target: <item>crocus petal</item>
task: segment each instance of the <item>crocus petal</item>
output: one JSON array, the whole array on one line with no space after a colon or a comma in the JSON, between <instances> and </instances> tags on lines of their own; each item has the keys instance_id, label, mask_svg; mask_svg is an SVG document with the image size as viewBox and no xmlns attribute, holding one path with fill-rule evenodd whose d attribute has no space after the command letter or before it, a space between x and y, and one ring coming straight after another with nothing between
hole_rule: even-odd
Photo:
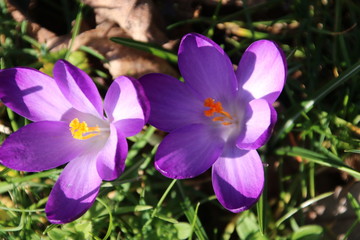
<instances>
[{"instance_id":1,"label":"crocus petal","mask_svg":"<svg viewBox=\"0 0 360 240\"><path fill-rule=\"evenodd\" d=\"M102 181L96 169L96 155L87 154L77 158L70 162L64 169L51 192L45 209L46 214L49 221L54 224L61 224L70 222L78 218L86 212L92 205L99 191L100 185Z\"/></svg>"},{"instance_id":2,"label":"crocus petal","mask_svg":"<svg viewBox=\"0 0 360 240\"><path fill-rule=\"evenodd\" d=\"M154 73L152 74L148 74L138 79L143 86L151 105L149 123L161 130L169 132L186 125L202 122L204 117L203 113L205 109L203 105L203 100L198 97L189 86L170 76Z\"/></svg>"},{"instance_id":3,"label":"crocus petal","mask_svg":"<svg viewBox=\"0 0 360 240\"><path fill-rule=\"evenodd\" d=\"M203 100L210 97L220 101L232 94L237 90L237 81L231 61L224 51L215 43L211 40L199 34L186 34L183 38L180 44L178 56L178 62L180 71L186 82L188 84L195 90L196 90Z\"/></svg>"},{"instance_id":4,"label":"crocus petal","mask_svg":"<svg viewBox=\"0 0 360 240\"><path fill-rule=\"evenodd\" d=\"M211 167L211 166L222 153L224 145L224 141L215 134L209 130L208 126L200 124L193 124L175 130L165 137L159 147L155 157L155 167L166 177L178 179L191 178L199 175Z\"/></svg>"},{"instance_id":5,"label":"crocus petal","mask_svg":"<svg viewBox=\"0 0 360 240\"><path fill-rule=\"evenodd\" d=\"M87 151L88 146L85 142L73 138L69 130L68 123L53 121L42 121L29 124L19 129L8 137L0 148L0 163L10 168L22 171L35 172L54 168L68 162L79 155Z\"/></svg>"},{"instance_id":6,"label":"crocus petal","mask_svg":"<svg viewBox=\"0 0 360 240\"><path fill-rule=\"evenodd\" d=\"M247 151L238 149L234 147L217 160L213 166L212 171L212 182L215 193L220 203L227 209L236 213L249 209L259 198L262 192L264 184L264 169L260 158L256 150Z\"/></svg>"},{"instance_id":7,"label":"crocus petal","mask_svg":"<svg viewBox=\"0 0 360 240\"><path fill-rule=\"evenodd\" d=\"M244 121L245 123L241 132L237 140L237 146L242 149L256 149L264 145L267 141L271 135L272 129L277 119L277 115L274 109L266 100L262 99L253 99L249 104L245 112Z\"/></svg>"},{"instance_id":8,"label":"crocus petal","mask_svg":"<svg viewBox=\"0 0 360 240\"><path fill-rule=\"evenodd\" d=\"M47 120L52 121L60 120L62 115L71 108L71 105L63 95L59 89L56 83L53 79L37 70L28 68L12 68L8 69L0 70L0 99L5 105L17 113L33 121Z\"/></svg>"},{"instance_id":9,"label":"crocus petal","mask_svg":"<svg viewBox=\"0 0 360 240\"><path fill-rule=\"evenodd\" d=\"M69 63L64 60L60 60L55 63L53 72L54 78L63 94L71 103L73 107L80 111L88 112L98 116L103 116L102 101L101 97L94 82L92 80L85 72Z\"/></svg>"},{"instance_id":10,"label":"crocus petal","mask_svg":"<svg viewBox=\"0 0 360 240\"><path fill-rule=\"evenodd\" d=\"M282 51L274 42L266 40L259 40L250 45L241 58L236 74L239 84L239 89L242 89L248 92L256 99L261 98L266 99L269 103L273 103L277 99L281 92L285 83L287 67L286 59Z\"/></svg>"},{"instance_id":11,"label":"crocus petal","mask_svg":"<svg viewBox=\"0 0 360 240\"><path fill-rule=\"evenodd\" d=\"M148 111L149 105L147 98L143 94L138 91L139 88L140 92L142 87L138 84L136 80L129 77L121 76L114 80L114 81L109 88L104 101L104 108L107 115L110 121L115 122L120 121L118 124L119 128L123 123L122 130L125 136L129 136L134 135L141 131L145 123L145 119L146 117L144 113L143 107L145 108L145 112Z\"/></svg>"},{"instance_id":12,"label":"crocus petal","mask_svg":"<svg viewBox=\"0 0 360 240\"><path fill-rule=\"evenodd\" d=\"M116 130L116 128L112 125L110 125L111 130L110 131L110 135L107 142L103 148L100 152L97 158L97 165L96 163L98 174L100 175L101 179L109 181L113 180L119 177L124 170L125 166L125 161L128 151L128 147L126 139L121 132Z\"/></svg>"}]
</instances>

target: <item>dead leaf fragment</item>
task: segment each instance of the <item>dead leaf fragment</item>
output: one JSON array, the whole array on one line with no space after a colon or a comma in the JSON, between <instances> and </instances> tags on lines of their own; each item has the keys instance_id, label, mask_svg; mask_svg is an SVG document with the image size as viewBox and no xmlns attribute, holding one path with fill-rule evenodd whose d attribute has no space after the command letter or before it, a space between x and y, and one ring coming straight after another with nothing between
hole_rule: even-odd
<instances>
[{"instance_id":1,"label":"dead leaf fragment","mask_svg":"<svg viewBox=\"0 0 360 240\"><path fill-rule=\"evenodd\" d=\"M111 75L115 78L121 75L128 75L138 77L151 72L160 72L174 76L177 76L177 72L171 67L171 65L164 60L157 57L149 53L143 52L143 51L131 48L115 43L110 40L111 37L129 37L125 31L113 24L107 23L103 23L95 29L84 32L77 36L74 42L73 51L84 45L90 47L104 56L109 61L103 65L109 70Z\"/></svg>"},{"instance_id":2,"label":"dead leaf fragment","mask_svg":"<svg viewBox=\"0 0 360 240\"><path fill-rule=\"evenodd\" d=\"M157 19L155 6L151 0L120 0L122 1L114 0L84 0L84 3L94 8L95 13L97 16L97 22L100 23L103 21L111 21L117 23L127 34L131 38L135 40L147 42L153 42L161 44L166 42L167 38L163 32L160 29L158 25L159 19Z\"/></svg>"}]
</instances>

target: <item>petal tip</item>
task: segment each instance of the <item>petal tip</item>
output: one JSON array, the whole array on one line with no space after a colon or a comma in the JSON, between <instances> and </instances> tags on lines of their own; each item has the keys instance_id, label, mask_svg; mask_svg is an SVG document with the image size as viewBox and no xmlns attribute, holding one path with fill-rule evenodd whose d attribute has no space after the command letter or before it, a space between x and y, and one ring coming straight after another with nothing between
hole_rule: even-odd
<instances>
[{"instance_id":1,"label":"petal tip","mask_svg":"<svg viewBox=\"0 0 360 240\"><path fill-rule=\"evenodd\" d=\"M179 55L183 52L184 48L188 48L187 44L191 44L196 43L196 46L200 48L201 47L213 47L217 49L221 54L225 55L225 53L223 49L219 46L214 41L207 37L197 33L187 33L181 40L179 50Z\"/></svg>"},{"instance_id":2,"label":"petal tip","mask_svg":"<svg viewBox=\"0 0 360 240\"><path fill-rule=\"evenodd\" d=\"M219 159L214 165L212 171L212 180L213 188L218 200L224 208L232 212L237 213L249 209L257 202L263 191L264 185L264 171L262 162L259 155L255 150L251 151L246 151L235 148L228 150L227 156Z\"/></svg>"}]
</instances>

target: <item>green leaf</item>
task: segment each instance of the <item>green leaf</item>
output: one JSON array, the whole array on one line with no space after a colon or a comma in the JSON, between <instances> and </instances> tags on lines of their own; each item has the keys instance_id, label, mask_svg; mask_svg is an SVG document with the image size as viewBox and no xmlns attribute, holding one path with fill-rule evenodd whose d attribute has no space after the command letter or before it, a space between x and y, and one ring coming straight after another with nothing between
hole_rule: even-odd
<instances>
[{"instance_id":1,"label":"green leaf","mask_svg":"<svg viewBox=\"0 0 360 240\"><path fill-rule=\"evenodd\" d=\"M24 228L25 214L24 212L23 212L20 219L19 225L15 227L4 227L0 226L0 232L14 232L22 230Z\"/></svg>"},{"instance_id":2,"label":"green leaf","mask_svg":"<svg viewBox=\"0 0 360 240\"><path fill-rule=\"evenodd\" d=\"M53 228L53 229L47 232L47 236L48 235L50 239L55 240L62 240L69 239L71 233L58 228Z\"/></svg>"},{"instance_id":3,"label":"green leaf","mask_svg":"<svg viewBox=\"0 0 360 240\"><path fill-rule=\"evenodd\" d=\"M180 222L175 224L174 225L174 226L177 230L177 235L179 239L185 239L189 237L192 230L190 229L192 228L190 224L185 222Z\"/></svg>"},{"instance_id":4,"label":"green leaf","mask_svg":"<svg viewBox=\"0 0 360 240\"><path fill-rule=\"evenodd\" d=\"M171 217L169 217L158 213L154 216L164 221L171 223L177 224L178 222L177 220Z\"/></svg>"},{"instance_id":5,"label":"green leaf","mask_svg":"<svg viewBox=\"0 0 360 240\"><path fill-rule=\"evenodd\" d=\"M143 51L148 52L156 56L166 60L175 64L177 64L177 55L163 48L150 43L148 43L137 41L130 39L126 38L114 37L109 39L116 43L122 44L122 45L138 49Z\"/></svg>"},{"instance_id":6,"label":"green leaf","mask_svg":"<svg viewBox=\"0 0 360 240\"><path fill-rule=\"evenodd\" d=\"M327 192L313 198L306 201L301 204L300 205L299 207L295 208L294 208L290 210L282 217L275 223L278 228L284 221L288 219L295 214L300 210L304 208L309 206L314 203L328 197L334 193L332 192Z\"/></svg>"},{"instance_id":7,"label":"green leaf","mask_svg":"<svg viewBox=\"0 0 360 240\"><path fill-rule=\"evenodd\" d=\"M322 240L324 231L322 227L318 225L309 225L301 227L295 232L294 232L291 238L291 240Z\"/></svg>"},{"instance_id":8,"label":"green leaf","mask_svg":"<svg viewBox=\"0 0 360 240\"><path fill-rule=\"evenodd\" d=\"M97 198L95 199L105 207L109 214L109 224L107 232L104 238L102 239L104 240L108 239L108 238L110 235L112 231L113 225L113 218L112 213L110 208L104 201L99 198ZM91 227L89 230L88 228L88 232L90 232L91 231Z\"/></svg>"},{"instance_id":9,"label":"green leaf","mask_svg":"<svg viewBox=\"0 0 360 240\"><path fill-rule=\"evenodd\" d=\"M286 134L292 130L297 120L302 114L310 111L314 106L316 104L324 98L333 91L339 87L344 83L356 75L360 70L360 61L359 61L350 67L338 77L333 79L320 89L311 97L307 100L301 103L301 109L297 106L288 111L292 113L273 140L273 144L276 142Z\"/></svg>"},{"instance_id":10,"label":"green leaf","mask_svg":"<svg viewBox=\"0 0 360 240\"><path fill-rule=\"evenodd\" d=\"M33 179L46 177L50 177L54 176L58 174L63 170L59 169L51 169L53 170L49 170L42 172L30 174L22 177L16 177L7 179L8 182L0 182L0 194L10 190L14 188L14 186L26 185L26 184L30 185L35 183L30 181L34 180Z\"/></svg>"},{"instance_id":11,"label":"green leaf","mask_svg":"<svg viewBox=\"0 0 360 240\"><path fill-rule=\"evenodd\" d=\"M183 200L180 204L183 211L188 221L192 223L192 231L190 236L190 240L191 239L193 231L197 237L197 239L202 240L208 240L209 238L206 233L199 217L197 217L198 208L199 204L198 203L195 211L188 196L185 195L181 182L178 182L178 186Z\"/></svg>"},{"instance_id":12,"label":"green leaf","mask_svg":"<svg viewBox=\"0 0 360 240\"><path fill-rule=\"evenodd\" d=\"M357 171L344 164L341 160L334 155L326 155L319 153L314 152L300 147L285 147L277 150L276 149L276 154L281 155L294 156L300 156L303 158L316 163L323 166L331 167L336 168L349 174L358 179L360 179L360 172Z\"/></svg>"},{"instance_id":13,"label":"green leaf","mask_svg":"<svg viewBox=\"0 0 360 240\"><path fill-rule=\"evenodd\" d=\"M236 225L236 229L238 236L239 234L240 239L249 239L247 240L254 239L260 240L263 239L267 239L265 236L261 234L258 223L257 224L257 219L254 214L254 213L250 211L245 211L247 212L243 212L237 221Z\"/></svg>"},{"instance_id":14,"label":"green leaf","mask_svg":"<svg viewBox=\"0 0 360 240\"><path fill-rule=\"evenodd\" d=\"M356 198L350 193L349 194L348 192L347 197L352 207L353 208L358 219L359 221L360 219L360 205Z\"/></svg>"},{"instance_id":15,"label":"green leaf","mask_svg":"<svg viewBox=\"0 0 360 240\"><path fill-rule=\"evenodd\" d=\"M360 150L358 149L351 149L349 150L345 150L345 152L350 152L360 154Z\"/></svg>"},{"instance_id":16,"label":"green leaf","mask_svg":"<svg viewBox=\"0 0 360 240\"><path fill-rule=\"evenodd\" d=\"M133 206L121 207L117 208L116 213L117 214L122 214L134 212L139 212L149 210L153 208L153 206L147 205L135 205L137 206Z\"/></svg>"}]
</instances>

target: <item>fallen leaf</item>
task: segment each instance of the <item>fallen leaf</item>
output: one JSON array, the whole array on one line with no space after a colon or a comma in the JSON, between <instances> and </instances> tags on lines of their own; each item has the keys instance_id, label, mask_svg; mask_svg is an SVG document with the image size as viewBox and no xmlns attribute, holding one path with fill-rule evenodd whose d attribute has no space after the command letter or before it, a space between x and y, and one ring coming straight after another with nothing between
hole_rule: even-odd
<instances>
[{"instance_id":1,"label":"fallen leaf","mask_svg":"<svg viewBox=\"0 0 360 240\"><path fill-rule=\"evenodd\" d=\"M96 21L99 23L102 21L112 21L118 24L127 34L131 38L135 40L147 42L153 42L161 44L167 42L167 37L160 29L157 23L161 20L157 18L155 7L152 0L124 0L120 1L114 0L84 0L84 3L94 8L95 13L97 17Z\"/></svg>"},{"instance_id":2,"label":"fallen leaf","mask_svg":"<svg viewBox=\"0 0 360 240\"><path fill-rule=\"evenodd\" d=\"M109 40L112 37L129 37L126 32L115 25L108 22L98 25L96 29L90 30L82 33L76 37L73 46L73 51L84 45L89 47L101 54L109 61L103 64L109 71L113 78L123 75L128 75L136 77L139 77L147 73L154 72L160 72L174 76L179 75L168 62L153 55L136 49L120 45Z\"/></svg>"}]
</instances>

